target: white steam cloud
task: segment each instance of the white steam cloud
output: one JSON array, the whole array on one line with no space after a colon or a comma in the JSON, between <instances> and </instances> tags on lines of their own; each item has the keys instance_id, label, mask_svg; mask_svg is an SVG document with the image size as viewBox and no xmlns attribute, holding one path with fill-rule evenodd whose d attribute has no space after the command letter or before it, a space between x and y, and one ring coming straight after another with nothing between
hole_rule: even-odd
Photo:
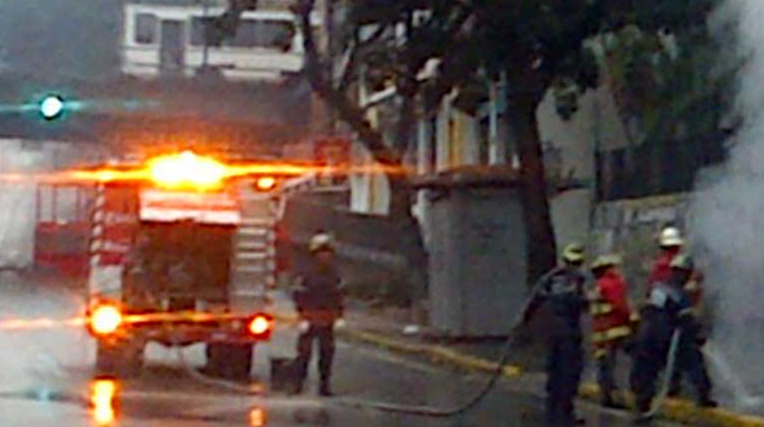
<instances>
[{"instance_id":1,"label":"white steam cloud","mask_svg":"<svg viewBox=\"0 0 764 427\"><path fill-rule=\"evenodd\" d=\"M712 309L712 336L708 348L707 360L714 379L717 397L726 404L751 413L764 414L764 344L764 0L728 0L711 23L722 42L730 44L737 59L746 59L739 76L735 112L743 121L730 149L728 162L712 174L708 173L698 183L698 189L691 203L689 226L706 274L707 300Z\"/></svg>"}]
</instances>

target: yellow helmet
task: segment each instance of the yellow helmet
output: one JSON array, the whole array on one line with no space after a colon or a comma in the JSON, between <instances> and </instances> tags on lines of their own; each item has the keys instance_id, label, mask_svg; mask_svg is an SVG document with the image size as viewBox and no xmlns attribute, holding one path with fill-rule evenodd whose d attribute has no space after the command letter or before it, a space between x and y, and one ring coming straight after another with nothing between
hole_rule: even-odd
<instances>
[{"instance_id":1,"label":"yellow helmet","mask_svg":"<svg viewBox=\"0 0 764 427\"><path fill-rule=\"evenodd\" d=\"M309 246L309 250L312 252L317 252L321 250L327 250L334 251L334 242L332 236L328 234L324 233L320 233L313 236L310 241Z\"/></svg>"},{"instance_id":2,"label":"yellow helmet","mask_svg":"<svg viewBox=\"0 0 764 427\"><path fill-rule=\"evenodd\" d=\"M596 258L592 263L590 268L593 270L620 265L621 263L621 256L614 254L609 254L605 255L601 255Z\"/></svg>"},{"instance_id":3,"label":"yellow helmet","mask_svg":"<svg viewBox=\"0 0 764 427\"><path fill-rule=\"evenodd\" d=\"M667 227L662 230L660 236L659 241L660 247L684 246L684 241L678 228L674 227Z\"/></svg>"},{"instance_id":4,"label":"yellow helmet","mask_svg":"<svg viewBox=\"0 0 764 427\"><path fill-rule=\"evenodd\" d=\"M584 261L585 257L585 252L583 246L577 243L571 243L566 246L563 251L562 257L565 262L575 263L579 263Z\"/></svg>"}]
</instances>

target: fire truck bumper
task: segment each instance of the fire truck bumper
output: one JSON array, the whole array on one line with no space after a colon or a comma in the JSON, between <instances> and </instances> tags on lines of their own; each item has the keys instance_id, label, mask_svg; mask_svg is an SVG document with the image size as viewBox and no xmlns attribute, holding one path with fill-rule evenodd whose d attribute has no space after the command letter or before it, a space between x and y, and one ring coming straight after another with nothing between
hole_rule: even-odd
<instances>
[{"instance_id":1,"label":"fire truck bumper","mask_svg":"<svg viewBox=\"0 0 764 427\"><path fill-rule=\"evenodd\" d=\"M269 315L262 313L251 315L241 315L205 313L177 313L151 313L129 314L124 315L124 322L114 333L105 335L91 332L101 340L114 342L125 341L157 342L167 346L185 346L197 343L252 344L270 339L273 327L273 318Z\"/></svg>"}]
</instances>

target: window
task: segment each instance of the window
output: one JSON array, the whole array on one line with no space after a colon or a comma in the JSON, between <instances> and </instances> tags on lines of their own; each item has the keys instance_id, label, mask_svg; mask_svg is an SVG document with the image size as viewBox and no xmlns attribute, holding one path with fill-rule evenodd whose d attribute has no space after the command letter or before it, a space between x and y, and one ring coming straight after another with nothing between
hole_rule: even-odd
<instances>
[{"instance_id":1,"label":"window","mask_svg":"<svg viewBox=\"0 0 764 427\"><path fill-rule=\"evenodd\" d=\"M211 17L196 17L192 19L191 32L191 40L190 42L192 46L203 46L205 43L205 36L206 34L208 46L218 46L220 43L221 32L215 24L215 18Z\"/></svg>"},{"instance_id":2,"label":"window","mask_svg":"<svg viewBox=\"0 0 764 427\"><path fill-rule=\"evenodd\" d=\"M266 21L244 20L240 25L235 36L231 39L227 41L227 45L238 47L255 47L274 48L283 51L287 51L291 49L293 35L294 35L293 25L291 23L282 21Z\"/></svg>"},{"instance_id":3,"label":"window","mask_svg":"<svg viewBox=\"0 0 764 427\"><path fill-rule=\"evenodd\" d=\"M222 40L222 45L231 47L252 48L257 47L277 49L286 52L291 50L295 32L293 23L286 21L269 20L271 21L247 19L241 21L234 36ZM210 45L218 45L214 41L219 30L213 17L205 18L199 17L192 20L191 41L192 46L203 46L205 30L209 35L208 40Z\"/></svg>"},{"instance_id":4,"label":"window","mask_svg":"<svg viewBox=\"0 0 764 427\"><path fill-rule=\"evenodd\" d=\"M135 34L134 41L139 44L153 44L157 42L157 30L158 20L155 15L147 13L139 13L135 15Z\"/></svg>"}]
</instances>

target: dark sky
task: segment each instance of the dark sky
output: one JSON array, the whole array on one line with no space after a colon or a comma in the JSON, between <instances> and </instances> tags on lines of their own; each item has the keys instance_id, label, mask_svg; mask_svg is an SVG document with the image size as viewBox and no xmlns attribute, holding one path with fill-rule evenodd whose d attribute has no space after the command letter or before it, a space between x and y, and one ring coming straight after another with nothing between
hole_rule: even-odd
<instances>
[{"instance_id":1,"label":"dark sky","mask_svg":"<svg viewBox=\"0 0 764 427\"><path fill-rule=\"evenodd\" d=\"M66 79L72 76L90 79L112 75L117 72L119 36L121 32L121 0L1 0L0 5L0 60L7 69L31 75L37 75L45 79Z\"/></svg>"}]
</instances>

